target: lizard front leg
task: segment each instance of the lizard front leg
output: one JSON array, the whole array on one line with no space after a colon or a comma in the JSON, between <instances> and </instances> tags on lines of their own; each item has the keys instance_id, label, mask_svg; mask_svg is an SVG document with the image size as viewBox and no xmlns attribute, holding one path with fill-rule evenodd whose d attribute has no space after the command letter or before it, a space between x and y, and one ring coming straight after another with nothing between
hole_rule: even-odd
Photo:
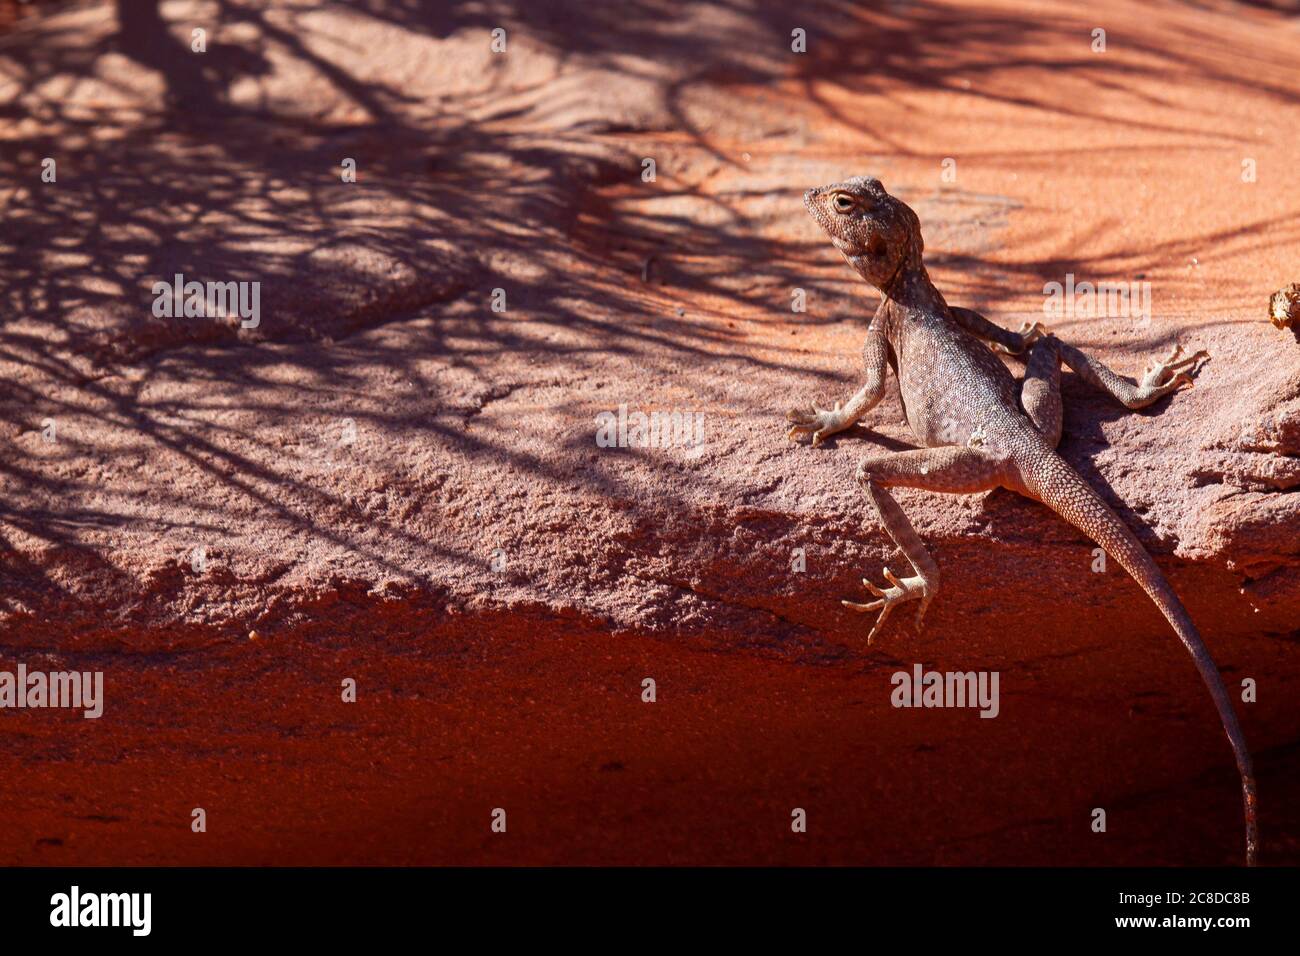
<instances>
[{"instance_id":1,"label":"lizard front leg","mask_svg":"<svg viewBox=\"0 0 1300 956\"><path fill-rule=\"evenodd\" d=\"M881 611L868 637L869 643L897 605L913 599L920 601L917 618L918 628L938 588L940 571L895 499L888 492L888 487L910 487L949 493L971 493L989 490L1004 484L1009 475L1008 459L979 448L947 446L866 457L859 466L856 477L862 483L888 534L910 563L914 575L898 579L888 567L883 572L891 586L882 590L865 578L862 583L877 599L868 603L841 602L844 606L859 612Z\"/></svg>"},{"instance_id":2,"label":"lizard front leg","mask_svg":"<svg viewBox=\"0 0 1300 956\"><path fill-rule=\"evenodd\" d=\"M884 395L889 348L886 336L874 324L868 333L863 349L864 363L866 367L866 383L846 404L836 403L834 409L825 410L812 405L805 409L791 409L785 418L792 423L786 437L792 439L811 432L813 446L819 445L826 437L851 427L879 402Z\"/></svg>"},{"instance_id":3,"label":"lizard front leg","mask_svg":"<svg viewBox=\"0 0 1300 956\"><path fill-rule=\"evenodd\" d=\"M990 321L974 310L951 306L948 311L962 328L979 338L993 343L994 350L1013 355L1021 355L1040 338L1047 333L1047 328L1040 322L1025 322L1016 333L1008 330Z\"/></svg>"}]
</instances>

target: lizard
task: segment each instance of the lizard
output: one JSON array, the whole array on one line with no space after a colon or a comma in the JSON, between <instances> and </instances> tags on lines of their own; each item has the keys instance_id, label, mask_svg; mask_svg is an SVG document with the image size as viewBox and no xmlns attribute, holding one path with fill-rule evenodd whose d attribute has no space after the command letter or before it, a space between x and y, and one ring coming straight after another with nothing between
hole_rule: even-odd
<instances>
[{"instance_id":1,"label":"lizard","mask_svg":"<svg viewBox=\"0 0 1300 956\"><path fill-rule=\"evenodd\" d=\"M1049 332L1041 323L1026 323L1014 333L970 309L949 306L926 272L919 218L911 208L872 177L858 177L806 191L804 205L852 269L880 293L880 304L869 324L863 351L866 381L852 397L826 410L813 405L788 411L789 439L810 435L814 446L860 421L884 396L888 369L894 371L906 421L923 448L863 457L854 474L891 539L911 566L912 574L899 577L885 567L886 588L862 579L874 601L841 603L855 612L880 612L867 639L869 644L896 606L918 600L917 628L939 587L939 569L889 489L901 487L948 493L976 493L1003 487L1046 505L1104 549L1133 577L1163 614L1190 655L1212 699L1235 757L1243 794L1248 866L1255 864L1258 844L1256 787L1250 753L1221 676L1191 618L1167 579L1127 525L1058 452L1063 412L1060 384L1062 363L1130 409L1140 409L1189 384L1208 353L1185 356L1178 346L1163 360L1150 363L1140 381L1130 380ZM1023 357L1026 369L1017 394L1016 380L996 351Z\"/></svg>"}]
</instances>

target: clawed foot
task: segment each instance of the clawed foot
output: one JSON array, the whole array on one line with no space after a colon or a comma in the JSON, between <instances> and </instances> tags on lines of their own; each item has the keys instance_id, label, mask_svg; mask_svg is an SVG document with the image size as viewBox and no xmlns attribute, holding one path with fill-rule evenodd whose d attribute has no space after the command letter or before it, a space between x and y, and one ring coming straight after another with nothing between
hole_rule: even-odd
<instances>
[{"instance_id":1,"label":"clawed foot","mask_svg":"<svg viewBox=\"0 0 1300 956\"><path fill-rule=\"evenodd\" d=\"M1014 350L1000 344L993 344L992 348L1005 354L1016 355L1022 355L1037 341L1045 335L1050 334L1046 326L1039 322L1025 322L1017 332L1021 340L1018 349Z\"/></svg>"},{"instance_id":2,"label":"clawed foot","mask_svg":"<svg viewBox=\"0 0 1300 956\"><path fill-rule=\"evenodd\" d=\"M892 586L886 589L880 589L867 579L863 578L863 585L878 599L866 604L853 603L847 600L840 602L846 607L861 613L870 612L879 609L880 613L867 639L869 644L891 613L895 606L907 601L917 599L921 601L916 620L919 628L935 592L923 577L919 576L897 579L887 566L883 573Z\"/></svg>"},{"instance_id":3,"label":"clawed foot","mask_svg":"<svg viewBox=\"0 0 1300 956\"><path fill-rule=\"evenodd\" d=\"M817 446L828 436L844 429L850 424L842 414L842 403L836 402L834 409L828 410L821 409L813 405L805 409L791 409L785 417L793 424L787 433L787 438L794 440L802 435L812 433L812 446Z\"/></svg>"},{"instance_id":4,"label":"clawed foot","mask_svg":"<svg viewBox=\"0 0 1300 956\"><path fill-rule=\"evenodd\" d=\"M1209 358L1208 352L1201 350L1187 358L1181 358L1183 351L1181 346L1175 345L1166 359L1150 363L1144 372L1139 388L1139 395L1142 400L1153 400L1169 393L1183 386L1193 384L1192 373L1199 362Z\"/></svg>"}]
</instances>

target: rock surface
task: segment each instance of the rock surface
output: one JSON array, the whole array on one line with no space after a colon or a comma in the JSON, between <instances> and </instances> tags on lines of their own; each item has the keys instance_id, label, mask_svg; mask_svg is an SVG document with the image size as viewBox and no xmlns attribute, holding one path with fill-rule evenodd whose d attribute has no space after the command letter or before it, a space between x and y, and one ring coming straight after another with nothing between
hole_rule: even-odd
<instances>
[{"instance_id":1,"label":"rock surface","mask_svg":"<svg viewBox=\"0 0 1300 956\"><path fill-rule=\"evenodd\" d=\"M875 302L824 241L798 201L805 187L870 171L920 213L931 271L947 298L1011 327L1041 316L1046 282L1150 283L1150 315L1055 315L1052 330L1132 375L1175 342L1213 354L1192 389L1130 414L1067 375L1064 453L1134 527L1186 599L1231 687L1255 678L1260 701L1240 707L1259 764L1266 863L1300 860L1300 697L1300 344L1263 315L1270 292L1295 279L1300 185L1289 173L1300 121L1294 23L1266 10L1096 5L1085 22L1065 3L1025 19L1021 6L808 4L793 19L762 4L692 4L670 17L654 4L284 4L237 4L238 18L201 3L54 5L0 37L0 211L0 618L4 658L106 670L110 702L93 731L41 715L5 757L39 782L0 784L17 823L0 840L0 862L48 862L1236 862L1242 842L1230 758L1197 675L1156 611L1117 566L1095 573L1092 545L1047 510L1008 494L898 497L943 567L944 587L919 635L904 614L867 648L867 623L839 606L895 556L850 476L864 452L911 445L895 394L857 428L814 450L784 439L784 409L856 390L861 338ZM1002 672L1002 719L891 709L889 675L914 664ZM259 281L261 320L154 316L154 282ZM596 416L621 409L702 416L698 447L599 448ZM510 848L488 844L487 809L513 800L524 836ZM221 839L193 839L187 814L206 799L227 819ZM801 844L788 832L789 807L813 804L820 826ZM1112 808L1109 837L1087 831L1092 807ZM358 705L336 703L345 676L364 688ZM662 685L653 708L639 701L644 676ZM194 25L208 29L206 53L189 52ZM1093 20L1107 28L1106 52L1092 51ZM808 53L790 52L794 27L807 30ZM507 52L490 51L493 28L507 29Z\"/></svg>"}]
</instances>

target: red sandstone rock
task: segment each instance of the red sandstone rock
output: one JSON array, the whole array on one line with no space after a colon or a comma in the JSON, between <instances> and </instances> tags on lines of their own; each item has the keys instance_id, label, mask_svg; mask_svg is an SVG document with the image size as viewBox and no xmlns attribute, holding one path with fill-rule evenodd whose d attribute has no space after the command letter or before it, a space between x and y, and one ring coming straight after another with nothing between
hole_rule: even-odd
<instances>
[{"instance_id":1,"label":"red sandstone rock","mask_svg":"<svg viewBox=\"0 0 1300 956\"><path fill-rule=\"evenodd\" d=\"M896 399L817 451L785 441L781 414L794 401L843 399L857 386L858 348L874 301L821 239L798 199L806 186L871 171L921 214L932 271L948 298L1012 327L1041 315L1046 282L1150 282L1152 315L1048 319L1055 332L1132 374L1175 340L1213 354L1193 389L1131 415L1067 377L1064 453L1130 521L1186 599L1230 685L1253 676L1261 695L1242 715L1259 767L1265 863L1296 860L1297 627L1300 620L1300 351L1258 319L1258 301L1293 273L1299 185L1286 174L1300 75L1271 13L1150 9L1104 2L1111 49L1099 57L1067 5L1022 24L1022 8L910 7L844 24L836 11L807 8L808 54L789 53L787 14L698 6L686 21L610 11L493 18L438 5L429 19L272 5L250 23L215 26L201 61L121 38L111 6L97 3L27 19L0 41L0 103L16 118L1 129L0 610L4 660L42 656L109 667L107 716L92 730L42 722L14 744L0 797L15 814L0 843L3 863L638 862L1236 862L1241 844L1231 761L1194 670L1152 606L1118 568L1093 574L1091 545L1047 511L1014 496L899 495L945 575L923 634L899 619L868 649L863 622L838 605L892 556L850 476L863 453L910 443ZM1000 669L1006 702L997 722L890 709L888 674L918 661L937 669ZM150 287L179 272L198 281L260 281L262 321L154 317ZM596 416L627 409L704 413L700 448L598 448ZM529 822L521 846L484 848L475 821L507 798ZM174 816L205 798L238 824L200 844ZM791 844L789 806L817 805L818 839ZM1087 832L1087 811L1103 804L1126 823L1107 839ZM661 675L660 703L639 703L645 675ZM342 676L359 678L356 708L338 703ZM489 29L508 27L508 54L489 52ZM40 182L43 157L57 158L57 183Z\"/></svg>"}]
</instances>

